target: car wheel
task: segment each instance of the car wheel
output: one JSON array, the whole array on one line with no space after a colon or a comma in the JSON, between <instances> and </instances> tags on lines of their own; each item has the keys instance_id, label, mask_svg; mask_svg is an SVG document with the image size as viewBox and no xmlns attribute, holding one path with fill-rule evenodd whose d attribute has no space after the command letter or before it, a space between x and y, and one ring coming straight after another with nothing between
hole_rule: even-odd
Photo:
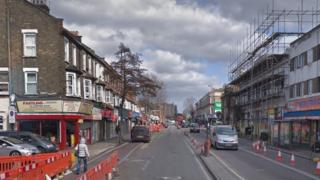
<instances>
[{"instance_id":1,"label":"car wheel","mask_svg":"<svg viewBox=\"0 0 320 180\"><path fill-rule=\"evenodd\" d=\"M215 145L214 145L216 150L220 150L219 149L216 142L215 141Z\"/></svg>"},{"instance_id":2,"label":"car wheel","mask_svg":"<svg viewBox=\"0 0 320 180\"><path fill-rule=\"evenodd\" d=\"M38 148L37 146L38 150L42 153L45 153L46 151L44 148L39 146Z\"/></svg>"},{"instance_id":3,"label":"car wheel","mask_svg":"<svg viewBox=\"0 0 320 180\"><path fill-rule=\"evenodd\" d=\"M11 151L9 155L12 156L21 156L21 153L17 151L12 151L12 153Z\"/></svg>"}]
</instances>

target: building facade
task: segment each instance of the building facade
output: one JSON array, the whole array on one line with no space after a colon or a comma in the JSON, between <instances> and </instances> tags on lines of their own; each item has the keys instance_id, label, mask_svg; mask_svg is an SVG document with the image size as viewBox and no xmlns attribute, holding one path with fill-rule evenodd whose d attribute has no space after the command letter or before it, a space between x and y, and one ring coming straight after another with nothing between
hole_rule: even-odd
<instances>
[{"instance_id":1,"label":"building facade","mask_svg":"<svg viewBox=\"0 0 320 180\"><path fill-rule=\"evenodd\" d=\"M320 140L320 74L319 70L320 64L319 65L320 55L320 40L319 36L320 30L320 26L317 26L292 43L289 49L289 67L290 71L288 81L288 86L286 95L287 99L287 104L284 115L284 121L278 124L280 143L282 145L293 147L311 147L315 142Z\"/></svg>"},{"instance_id":2,"label":"building facade","mask_svg":"<svg viewBox=\"0 0 320 180\"><path fill-rule=\"evenodd\" d=\"M63 27L63 20L50 15L47 1L34 1L18 0L0 1L0 25L7 28L1 28L0 35L4 43L0 43L1 48L0 55L0 92L2 122L0 120L0 127L6 127L23 131L30 131L49 138L58 144L61 150L68 146L74 146L79 140L80 136L86 138L88 143L106 140L115 136L115 125L119 119L119 109L121 89L121 78L104 59L99 56L90 48L83 43L78 32L69 31ZM126 99L124 113L129 117L131 112L139 109L135 106L135 97L131 96Z\"/></svg>"},{"instance_id":3,"label":"building facade","mask_svg":"<svg viewBox=\"0 0 320 180\"><path fill-rule=\"evenodd\" d=\"M200 121L204 122L208 120L215 119L221 119L221 111L222 113L221 104L221 98L223 94L223 89L213 89L205 95L197 102L196 103L196 109L195 116L197 121Z\"/></svg>"}]
</instances>

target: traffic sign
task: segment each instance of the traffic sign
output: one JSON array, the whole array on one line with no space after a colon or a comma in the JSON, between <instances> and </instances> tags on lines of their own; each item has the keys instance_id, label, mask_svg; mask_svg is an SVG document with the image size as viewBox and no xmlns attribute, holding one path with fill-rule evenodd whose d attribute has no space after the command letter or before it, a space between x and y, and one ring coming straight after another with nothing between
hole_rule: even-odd
<instances>
[{"instance_id":1,"label":"traffic sign","mask_svg":"<svg viewBox=\"0 0 320 180\"><path fill-rule=\"evenodd\" d=\"M9 114L8 112L9 116L9 123L15 123L16 121L16 115L17 111L15 106L10 106L9 109Z\"/></svg>"}]
</instances>

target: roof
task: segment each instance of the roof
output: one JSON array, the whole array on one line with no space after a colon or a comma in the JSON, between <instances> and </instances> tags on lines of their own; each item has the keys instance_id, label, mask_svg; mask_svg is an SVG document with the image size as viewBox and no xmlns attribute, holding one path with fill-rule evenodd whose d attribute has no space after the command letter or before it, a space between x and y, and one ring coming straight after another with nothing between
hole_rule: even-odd
<instances>
[{"instance_id":1,"label":"roof","mask_svg":"<svg viewBox=\"0 0 320 180\"><path fill-rule=\"evenodd\" d=\"M313 32L318 30L319 28L320 30L320 24L316 26L309 31L303 34L303 35L292 42L290 44L291 46L303 40L308 36L313 33Z\"/></svg>"}]
</instances>

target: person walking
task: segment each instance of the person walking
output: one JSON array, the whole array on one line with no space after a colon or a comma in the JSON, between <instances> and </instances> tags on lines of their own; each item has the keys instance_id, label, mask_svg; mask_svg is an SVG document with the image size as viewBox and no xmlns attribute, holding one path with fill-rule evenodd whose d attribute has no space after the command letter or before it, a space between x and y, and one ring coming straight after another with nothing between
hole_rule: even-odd
<instances>
[{"instance_id":1,"label":"person walking","mask_svg":"<svg viewBox=\"0 0 320 180\"><path fill-rule=\"evenodd\" d=\"M85 142L85 138L81 138L80 142L75 148L77 156L78 161L77 162L77 168L76 173L79 174L81 170L81 165L83 160L84 168L83 172L85 172L87 171L87 162L89 155L90 157L89 153L88 148Z\"/></svg>"},{"instance_id":2,"label":"person walking","mask_svg":"<svg viewBox=\"0 0 320 180\"><path fill-rule=\"evenodd\" d=\"M116 126L115 131L116 129L116 133L118 136L118 142L120 145L121 141L121 130L119 122Z\"/></svg>"}]
</instances>

